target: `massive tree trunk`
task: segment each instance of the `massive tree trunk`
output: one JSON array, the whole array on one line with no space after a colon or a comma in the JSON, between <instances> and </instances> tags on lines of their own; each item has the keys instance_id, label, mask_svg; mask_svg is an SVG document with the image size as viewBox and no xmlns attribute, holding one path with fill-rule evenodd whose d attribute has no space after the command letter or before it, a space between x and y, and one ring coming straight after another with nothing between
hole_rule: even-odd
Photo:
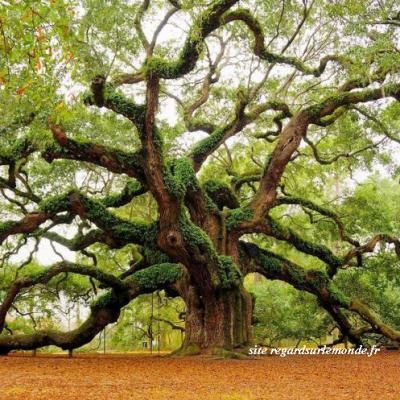
<instances>
[{"instance_id":1,"label":"massive tree trunk","mask_svg":"<svg viewBox=\"0 0 400 400\"><path fill-rule=\"evenodd\" d=\"M229 352L236 352L243 351L251 342L251 328L252 300L250 294L241 286L227 290L223 290L212 293L204 294L200 294L198 289L194 286L190 285L185 293L186 311L186 320L185 339L182 348L176 353L181 355L194 354L208 354L229 355Z\"/></svg>"}]
</instances>

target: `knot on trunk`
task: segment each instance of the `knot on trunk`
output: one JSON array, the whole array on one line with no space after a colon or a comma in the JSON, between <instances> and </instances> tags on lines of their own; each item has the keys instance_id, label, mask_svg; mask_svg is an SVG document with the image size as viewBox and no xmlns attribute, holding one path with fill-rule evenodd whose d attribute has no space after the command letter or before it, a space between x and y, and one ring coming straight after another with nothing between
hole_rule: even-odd
<instances>
[{"instance_id":1,"label":"knot on trunk","mask_svg":"<svg viewBox=\"0 0 400 400\"><path fill-rule=\"evenodd\" d=\"M167 244L172 247L177 247L181 241L181 238L178 232L174 231L169 231L166 236Z\"/></svg>"}]
</instances>

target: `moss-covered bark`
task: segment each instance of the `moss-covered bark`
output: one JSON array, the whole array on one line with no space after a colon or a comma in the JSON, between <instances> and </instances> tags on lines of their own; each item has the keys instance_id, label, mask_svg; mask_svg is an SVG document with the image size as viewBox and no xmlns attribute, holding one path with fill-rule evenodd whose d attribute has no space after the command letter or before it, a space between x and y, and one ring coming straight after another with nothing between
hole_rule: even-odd
<instances>
[{"instance_id":1,"label":"moss-covered bark","mask_svg":"<svg viewBox=\"0 0 400 400\"><path fill-rule=\"evenodd\" d=\"M148 41L142 29L142 19L150 3L144 2L135 17L134 26L145 51L145 60L137 72L120 77L112 83L103 76L95 76L84 100L87 105L107 108L131 121L133 134L137 134L141 144L140 150L130 152L92 142L71 139L61 126L49 122L54 141L40 146L25 138L0 151L0 165L8 166L8 179L1 178L0 185L32 203L37 211L30 212L22 207L21 219L2 222L0 226L0 242L15 234L54 240L73 250L82 250L99 241L117 249L131 243L141 245L142 257L141 271L129 269L119 277L109 276L94 268L65 265L14 282L0 309L0 324L4 324L6 314L17 294L36 284L44 284L61 271L77 273L97 279L111 290L92 303L92 315L79 329L66 333L48 331L26 336L1 336L0 352L5 353L13 349L30 349L53 344L69 350L90 341L106 324L117 321L120 308L140 293L166 288L178 292L187 304L186 338L182 352L217 352L223 355L250 342L251 301L242 284L245 273L257 271L269 279L278 279L315 295L320 303L331 315L344 335L356 342L360 339L343 311L357 313L373 330L398 341L399 333L385 325L366 305L345 296L334 284L334 274L353 259L373 250L379 241L394 244L396 251L400 256L400 241L387 235L377 235L363 246L346 235L343 224L335 214L306 200L292 197L278 198L278 189L287 166L295 155L311 124L328 126L345 113L350 105L376 100L389 96L400 100L400 84L393 83L367 89L366 77L353 77L329 96L294 113L287 104L274 100L256 104L258 99L263 97L260 84L257 90L245 92L240 87L236 92L232 115L220 126L197 117L194 112L208 100L211 85L218 80L218 63L212 60L200 96L188 106L183 105L183 120L190 131L199 128L210 134L193 146L184 156L175 157L166 153L162 132L156 121L163 79L177 79L192 71L205 49L205 41L213 32L227 24L241 22L251 31L253 38L253 53L268 64L286 64L300 73L319 77L326 69L328 62L337 62L344 71L350 60L343 56L329 55L323 57L314 69L298 58L270 52L266 44L264 30L252 11L236 7L238 0L215 0L206 5L199 5L202 11L194 18L187 37L175 60L170 60L153 51L155 43ZM33 193L21 192L16 185L17 164L34 153L39 151L45 160L65 159L91 163L112 172L135 178L119 193L96 199L76 190L42 200ZM277 142L265 165L255 172L241 178L235 176L233 186L237 194L244 182L259 182L254 186L255 196L242 204L228 186L216 180L209 180L201 186L196 175L208 157L231 137L241 131L268 110L275 112L272 122L278 130L261 134L269 141L271 134ZM338 256L325 246L307 241L293 230L280 225L270 217L269 210L281 204L299 204L332 219L338 227L341 238L354 247L344 256ZM246 233L263 235L288 243L302 253L316 257L326 266L325 270L307 269L251 243L240 242L240 238ZM158 221L149 224L137 223L117 217L109 208L122 206L145 192L155 199L158 209ZM77 216L97 227L85 234L79 233L74 239L67 239L42 227L44 223L70 223ZM145 86L145 101L141 105L115 88L118 84L143 82ZM380 72L367 77L382 84L389 69L383 67ZM178 1L170 1L177 8L181 8Z\"/></svg>"}]
</instances>

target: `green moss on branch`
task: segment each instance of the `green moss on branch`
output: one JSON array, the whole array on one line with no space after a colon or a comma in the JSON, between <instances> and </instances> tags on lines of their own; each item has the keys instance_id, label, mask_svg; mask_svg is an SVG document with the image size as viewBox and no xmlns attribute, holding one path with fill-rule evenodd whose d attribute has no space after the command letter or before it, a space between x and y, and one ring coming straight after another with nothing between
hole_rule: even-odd
<instances>
[{"instance_id":1,"label":"green moss on branch","mask_svg":"<svg viewBox=\"0 0 400 400\"><path fill-rule=\"evenodd\" d=\"M176 282L181 278L183 273L181 265L170 263L161 263L139 271L132 275L128 280L128 281L136 284L141 292L150 292L154 291L158 289L162 289Z\"/></svg>"},{"instance_id":2,"label":"green moss on branch","mask_svg":"<svg viewBox=\"0 0 400 400\"><path fill-rule=\"evenodd\" d=\"M146 110L144 105L138 105L125 97L122 93L118 91L109 83L103 81L96 87L97 93L84 94L84 103L91 105L104 106L124 116L133 122L140 132L142 131L145 124L145 114Z\"/></svg>"},{"instance_id":3,"label":"green moss on branch","mask_svg":"<svg viewBox=\"0 0 400 400\"><path fill-rule=\"evenodd\" d=\"M162 58L154 56L147 60L144 68L147 76L155 75L160 78L169 79L176 79L191 71L195 66L198 59L204 48L204 39L212 32L220 26L220 18L222 14L239 1L237 0L221 0L217 1L213 1L207 10L200 14L193 23L188 36L179 55L177 60L173 61L168 61Z\"/></svg>"},{"instance_id":4,"label":"green moss on branch","mask_svg":"<svg viewBox=\"0 0 400 400\"><path fill-rule=\"evenodd\" d=\"M134 152L125 152L119 149L102 145L84 140L77 140L68 138L65 136L59 143L55 141L46 147L42 153L43 158L50 163L55 159L68 159L87 162L104 167L110 171L117 173L123 173L135 177L141 181L144 181L144 174L142 166L142 156L140 151Z\"/></svg>"},{"instance_id":5,"label":"green moss on branch","mask_svg":"<svg viewBox=\"0 0 400 400\"><path fill-rule=\"evenodd\" d=\"M279 240L283 240L294 246L298 250L304 253L314 256L318 258L330 266L331 268L336 269L344 264L344 260L334 255L326 246L312 243L302 238L296 233L292 229L285 227L281 225L277 222L269 218L268 223L272 236Z\"/></svg>"},{"instance_id":6,"label":"green moss on branch","mask_svg":"<svg viewBox=\"0 0 400 400\"><path fill-rule=\"evenodd\" d=\"M107 232L111 232L114 238L129 243L143 244L151 231L152 231L152 226L147 224L128 221L121 218L117 217L107 210L105 206L100 201L96 201L83 196L81 196L82 205L84 206L84 211L85 217L95 224L97 226Z\"/></svg>"},{"instance_id":7,"label":"green moss on branch","mask_svg":"<svg viewBox=\"0 0 400 400\"><path fill-rule=\"evenodd\" d=\"M225 206L229 208L235 208L239 207L239 203L236 197L230 187L226 184L220 181L214 180L209 180L204 183L203 188L207 194L218 207L219 209L223 209Z\"/></svg>"},{"instance_id":8,"label":"green moss on branch","mask_svg":"<svg viewBox=\"0 0 400 400\"><path fill-rule=\"evenodd\" d=\"M60 212L68 211L70 208L70 198L69 200L70 191L69 193L65 193L60 195L53 196L43 200L39 205L40 210L49 214L54 215Z\"/></svg>"},{"instance_id":9,"label":"green moss on branch","mask_svg":"<svg viewBox=\"0 0 400 400\"><path fill-rule=\"evenodd\" d=\"M229 289L237 286L240 280L241 276L240 270L238 269L237 265L233 262L232 257L228 256L218 256L218 267L220 279L220 287L223 289Z\"/></svg>"},{"instance_id":10,"label":"green moss on branch","mask_svg":"<svg viewBox=\"0 0 400 400\"><path fill-rule=\"evenodd\" d=\"M0 152L0 165L4 165L13 163L17 161L22 158L24 158L34 151L34 147L32 143L26 138L22 138L20 139L16 139L10 147L1 149Z\"/></svg>"},{"instance_id":11,"label":"green moss on branch","mask_svg":"<svg viewBox=\"0 0 400 400\"><path fill-rule=\"evenodd\" d=\"M137 181L129 181L124 188L121 193L110 195L100 200L105 207L112 207L116 208L129 203L133 198L142 194L145 192L145 187Z\"/></svg>"},{"instance_id":12,"label":"green moss on branch","mask_svg":"<svg viewBox=\"0 0 400 400\"><path fill-rule=\"evenodd\" d=\"M190 155L196 164L201 164L207 157L213 151L223 142L226 132L229 127L221 127L223 128L218 128L207 137L201 140L197 143L195 145L191 150Z\"/></svg>"},{"instance_id":13,"label":"green moss on branch","mask_svg":"<svg viewBox=\"0 0 400 400\"><path fill-rule=\"evenodd\" d=\"M116 306L119 304L119 300L114 291L110 290L100 295L91 302L90 307L93 311L105 308L105 307Z\"/></svg>"},{"instance_id":14,"label":"green moss on branch","mask_svg":"<svg viewBox=\"0 0 400 400\"><path fill-rule=\"evenodd\" d=\"M250 220L253 218L253 211L248 207L243 207L232 210L229 210L226 219L226 227L228 231L230 231L238 227L242 222Z\"/></svg>"},{"instance_id":15,"label":"green moss on branch","mask_svg":"<svg viewBox=\"0 0 400 400\"><path fill-rule=\"evenodd\" d=\"M350 304L350 298L347 296L339 289L335 283L331 281L328 285L329 297L331 301L332 302L343 307L348 308Z\"/></svg>"},{"instance_id":16,"label":"green moss on branch","mask_svg":"<svg viewBox=\"0 0 400 400\"><path fill-rule=\"evenodd\" d=\"M311 269L306 269L288 260L281 256L263 249L252 243L244 242L240 242L241 257L244 263L252 263L255 267L255 271L260 273L269 279L276 279L284 281L290 284L300 290L304 290L319 296L326 291L330 280L328 275L322 271Z\"/></svg>"},{"instance_id":17,"label":"green moss on branch","mask_svg":"<svg viewBox=\"0 0 400 400\"><path fill-rule=\"evenodd\" d=\"M192 166L188 159L184 158L177 159L169 160L164 170L164 180L165 186L168 192L172 195L179 199L183 199L187 191L197 189L198 187L197 179Z\"/></svg>"}]
</instances>

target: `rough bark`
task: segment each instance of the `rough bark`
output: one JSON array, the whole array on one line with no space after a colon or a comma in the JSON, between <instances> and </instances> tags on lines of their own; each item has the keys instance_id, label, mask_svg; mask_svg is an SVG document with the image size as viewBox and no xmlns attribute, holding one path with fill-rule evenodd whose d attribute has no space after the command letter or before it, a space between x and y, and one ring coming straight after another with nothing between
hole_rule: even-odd
<instances>
[{"instance_id":1,"label":"rough bark","mask_svg":"<svg viewBox=\"0 0 400 400\"><path fill-rule=\"evenodd\" d=\"M201 295L195 286L189 285L183 294L186 307L185 337L183 345L175 354L178 355L192 355L205 354L212 355L233 356L235 352L241 352L250 344L252 339L251 332L251 320L252 302L251 297L242 286L233 289L207 294Z\"/></svg>"}]
</instances>

